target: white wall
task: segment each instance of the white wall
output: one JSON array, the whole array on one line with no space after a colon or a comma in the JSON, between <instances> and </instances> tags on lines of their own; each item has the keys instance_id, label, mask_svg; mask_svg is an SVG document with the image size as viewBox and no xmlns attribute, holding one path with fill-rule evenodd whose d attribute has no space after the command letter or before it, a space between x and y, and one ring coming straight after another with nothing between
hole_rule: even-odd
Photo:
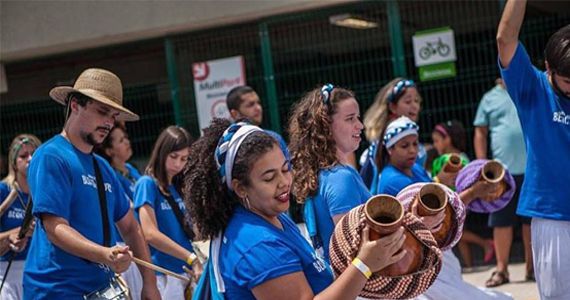
<instances>
[{"instance_id":1,"label":"white wall","mask_svg":"<svg viewBox=\"0 0 570 300\"><path fill-rule=\"evenodd\" d=\"M144 39L164 36L170 34L248 21L272 15L321 7L355 0L210 0L175 1L157 0L152 1L136 0L87 1L83 0L38 1L28 0L11 1L0 0L0 62L10 62L34 58L54 54Z\"/></svg>"}]
</instances>

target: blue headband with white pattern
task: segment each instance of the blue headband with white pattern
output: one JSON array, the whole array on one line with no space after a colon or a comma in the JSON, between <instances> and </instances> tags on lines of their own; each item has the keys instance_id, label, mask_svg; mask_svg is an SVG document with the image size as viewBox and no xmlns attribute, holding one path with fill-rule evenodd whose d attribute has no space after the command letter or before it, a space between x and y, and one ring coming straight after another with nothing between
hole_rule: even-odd
<instances>
[{"instance_id":1,"label":"blue headband with white pattern","mask_svg":"<svg viewBox=\"0 0 570 300\"><path fill-rule=\"evenodd\" d=\"M408 117L402 116L395 120L390 123L387 128L385 134L383 138L383 144L388 148L392 147L396 142L409 135L418 135L419 127L416 123L409 119Z\"/></svg>"},{"instance_id":2,"label":"blue headband with white pattern","mask_svg":"<svg viewBox=\"0 0 570 300\"><path fill-rule=\"evenodd\" d=\"M223 182L225 182L229 190L233 190L231 185L232 177L232 171L235 157L240 146L248 135L256 131L263 131L262 129L247 122L240 122L230 125L224 132L218 143L215 152L215 159L219 174Z\"/></svg>"},{"instance_id":3,"label":"blue headband with white pattern","mask_svg":"<svg viewBox=\"0 0 570 300\"><path fill-rule=\"evenodd\" d=\"M390 93L387 98L388 102L393 103L397 101L403 93L407 87L415 87L415 84L413 80L403 79L399 81L398 81L391 90Z\"/></svg>"},{"instance_id":4,"label":"blue headband with white pattern","mask_svg":"<svg viewBox=\"0 0 570 300\"><path fill-rule=\"evenodd\" d=\"M323 103L326 105L330 103L330 97L334 88L334 87L332 84L328 83L324 85L323 86L321 89L321 94Z\"/></svg>"}]
</instances>

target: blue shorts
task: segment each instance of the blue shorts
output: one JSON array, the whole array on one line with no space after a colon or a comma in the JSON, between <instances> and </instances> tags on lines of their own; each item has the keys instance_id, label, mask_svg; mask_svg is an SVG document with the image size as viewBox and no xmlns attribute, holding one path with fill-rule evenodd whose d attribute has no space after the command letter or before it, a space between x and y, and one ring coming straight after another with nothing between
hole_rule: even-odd
<instances>
[{"instance_id":1,"label":"blue shorts","mask_svg":"<svg viewBox=\"0 0 570 300\"><path fill-rule=\"evenodd\" d=\"M520 216L516 214L518 203L520 193L524 179L524 175L513 175L516 185L516 190L512 200L502 209L496 212L489 214L488 225L490 227L504 227L515 226L519 224L525 224L530 225L531 221L531 218Z\"/></svg>"}]
</instances>

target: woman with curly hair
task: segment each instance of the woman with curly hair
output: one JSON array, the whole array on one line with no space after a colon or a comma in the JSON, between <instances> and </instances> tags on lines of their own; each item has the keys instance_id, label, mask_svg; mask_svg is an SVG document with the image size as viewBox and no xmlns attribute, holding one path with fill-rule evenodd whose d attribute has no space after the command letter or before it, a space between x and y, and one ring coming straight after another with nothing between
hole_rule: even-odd
<instances>
[{"instance_id":1,"label":"woman with curly hair","mask_svg":"<svg viewBox=\"0 0 570 300\"><path fill-rule=\"evenodd\" d=\"M170 126L163 130L155 143L150 159L143 176L136 183L134 196L136 209L139 215L142 230L147 241L151 247L151 257L154 263L166 269L177 273L184 274L184 267L191 266L195 276L199 277L202 267L193 252L193 248L191 244L193 236L192 227L184 216L185 206L181 196L181 177L184 166L188 160L190 147L192 140L188 132L183 128L176 126ZM186 282L176 278L158 274L157 279L157 285L163 299L183 299Z\"/></svg>"},{"instance_id":2,"label":"woman with curly hair","mask_svg":"<svg viewBox=\"0 0 570 300\"><path fill-rule=\"evenodd\" d=\"M354 299L360 293L371 273L401 259L401 254L394 255L401 247L404 240L401 229L395 233L375 241L368 241L369 228L364 229L363 240L356 260L334 282L330 267L319 257L300 233L293 221L287 215L292 179L288 162L275 139L258 127L245 122L230 124L228 120L214 119L209 127L204 130L204 135L190 147L192 159L188 162L185 174L185 201L201 236L212 239L210 260L202 278L210 278L210 284L205 287L210 293L223 292L226 299ZM201 280L199 288L206 284L206 280Z\"/></svg>"},{"instance_id":3,"label":"woman with curly hair","mask_svg":"<svg viewBox=\"0 0 570 300\"><path fill-rule=\"evenodd\" d=\"M29 134L20 134L13 139L9 148L8 160L8 175L4 178L0 184L0 207L6 208L0 219L0 255L0 281L4 281L4 285L0 294L0 299L22 299L23 295L23 291L22 280L24 263L28 253L28 240L34 230L28 230L24 238L19 238L19 232L25 217L25 211L31 200L27 178L27 170L33 153L40 146L41 142L36 136ZM7 268L8 262L12 257L13 261L9 273L5 274ZM6 274L6 278L2 277Z\"/></svg>"},{"instance_id":4,"label":"woman with curly hair","mask_svg":"<svg viewBox=\"0 0 570 300\"><path fill-rule=\"evenodd\" d=\"M359 147L363 125L359 119L360 115L359 106L352 91L327 84L321 88L317 88L307 93L294 107L289 126L290 141L289 148L291 153L294 177L293 186L293 192L299 203L304 203L304 217L313 245L328 261L329 241L332 233L337 222L351 209L366 202L371 196L358 173L349 163L347 157Z\"/></svg>"}]
</instances>

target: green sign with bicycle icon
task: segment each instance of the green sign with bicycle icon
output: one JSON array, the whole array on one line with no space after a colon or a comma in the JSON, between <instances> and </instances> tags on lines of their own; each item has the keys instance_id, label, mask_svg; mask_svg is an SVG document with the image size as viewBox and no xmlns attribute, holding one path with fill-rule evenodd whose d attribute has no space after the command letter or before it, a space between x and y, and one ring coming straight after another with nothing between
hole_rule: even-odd
<instances>
[{"instance_id":1,"label":"green sign with bicycle icon","mask_svg":"<svg viewBox=\"0 0 570 300\"><path fill-rule=\"evenodd\" d=\"M455 68L456 54L454 37L454 33L452 29L447 27L426 30L417 32L412 38L415 64L419 69L420 80L425 81L446 78L455 77L457 73Z\"/></svg>"}]
</instances>

